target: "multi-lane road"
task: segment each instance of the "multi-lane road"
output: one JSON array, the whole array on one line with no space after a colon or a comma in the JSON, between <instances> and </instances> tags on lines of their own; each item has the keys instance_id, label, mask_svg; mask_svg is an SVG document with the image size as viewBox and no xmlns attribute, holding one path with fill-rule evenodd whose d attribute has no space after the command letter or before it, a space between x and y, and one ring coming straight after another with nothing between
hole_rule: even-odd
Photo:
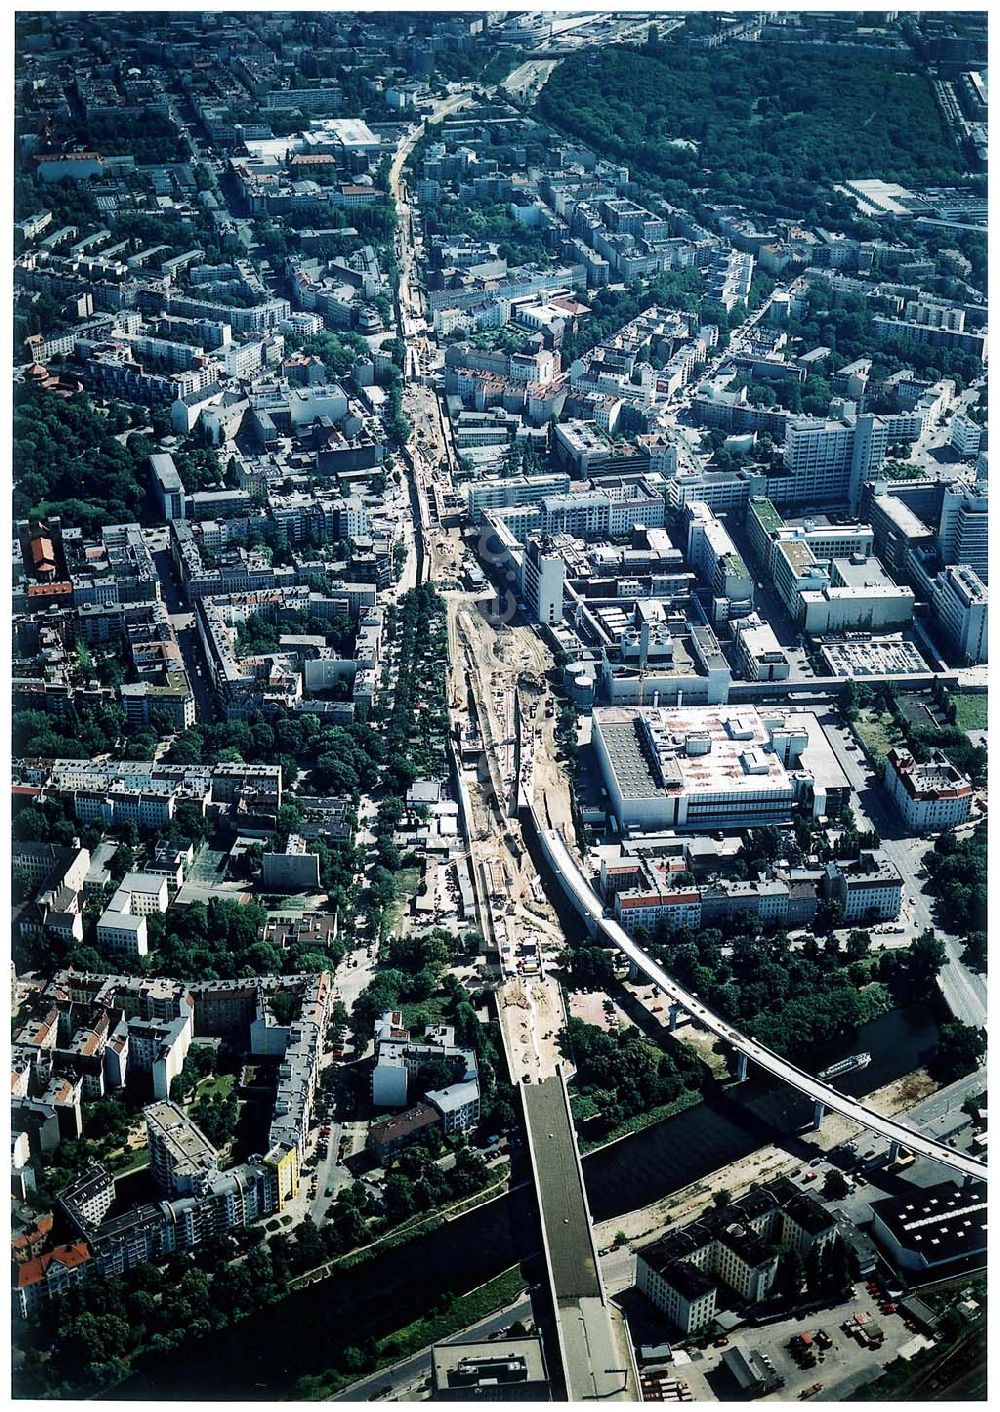
<instances>
[{"instance_id":1,"label":"multi-lane road","mask_svg":"<svg viewBox=\"0 0 1000 1412\"><path fill-rule=\"evenodd\" d=\"M399 223L399 314L401 330L404 339L415 333L419 326L419 301L416 290L415 277L416 260L411 226L412 208L406 197L402 174L409 157L429 126L438 123L449 114L457 111L471 101L470 94L460 93L441 100L399 144L389 170L389 190L396 207Z\"/></svg>"},{"instance_id":2,"label":"multi-lane road","mask_svg":"<svg viewBox=\"0 0 1000 1412\"><path fill-rule=\"evenodd\" d=\"M852 735L834 716L831 711L819 717L836 756L847 777L858 803L858 811L879 834L883 849L901 874L911 910L910 916L915 933L932 928L944 944L949 958L939 974L940 988L955 1018L977 1027L986 1027L987 999L985 978L967 967L961 960L965 940L943 931L934 914L926 890L926 880L921 877L924 855L931 846L928 841L908 835L884 794L861 749L851 749Z\"/></svg>"}]
</instances>

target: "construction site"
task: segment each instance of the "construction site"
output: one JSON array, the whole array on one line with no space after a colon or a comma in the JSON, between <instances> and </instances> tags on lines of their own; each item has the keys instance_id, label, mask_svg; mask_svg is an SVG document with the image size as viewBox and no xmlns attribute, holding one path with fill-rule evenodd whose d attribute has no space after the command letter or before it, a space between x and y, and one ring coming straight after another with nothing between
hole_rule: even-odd
<instances>
[{"instance_id":1,"label":"construction site","mask_svg":"<svg viewBox=\"0 0 1000 1412\"><path fill-rule=\"evenodd\" d=\"M468 591L452 587L471 555L457 527L443 525L437 509L451 489L452 452L438 398L424 382L411 381L406 384L405 408L416 430L411 459L422 530L421 579L441 585L447 613L449 701L459 789L470 848L470 860L487 947L498 954L504 980L497 1001L512 1077L536 1082L554 1075L560 1058L556 1039L565 1022L559 986L547 973L566 945L564 934L523 843L518 806L534 799L551 827L573 828L568 778L557 762L551 687L552 654L531 626L499 611L493 590Z\"/></svg>"},{"instance_id":2,"label":"construction site","mask_svg":"<svg viewBox=\"0 0 1000 1412\"><path fill-rule=\"evenodd\" d=\"M543 891L535 866L524 846L518 814L519 793L540 775L548 752L541 726L549 726L548 750L553 749L551 722L537 716L545 692L545 649L530 629L491 624L478 603L466 597L448 596L452 720L459 738L477 743L479 748L461 751L462 792L469 802L470 848L486 921L500 959L504 983L496 998L513 1076L534 1081L553 1076L558 1058L557 1037L564 1024L560 988L546 973L566 945L557 917ZM565 817L569 820L568 786L562 781Z\"/></svg>"}]
</instances>

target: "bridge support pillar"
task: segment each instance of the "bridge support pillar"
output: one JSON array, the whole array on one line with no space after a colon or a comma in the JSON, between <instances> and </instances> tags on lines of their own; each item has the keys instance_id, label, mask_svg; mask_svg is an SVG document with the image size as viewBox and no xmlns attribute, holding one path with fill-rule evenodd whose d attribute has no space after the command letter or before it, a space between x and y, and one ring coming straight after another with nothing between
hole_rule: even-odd
<instances>
[{"instance_id":1,"label":"bridge support pillar","mask_svg":"<svg viewBox=\"0 0 1000 1412\"><path fill-rule=\"evenodd\" d=\"M820 1100L816 1100L814 1108L814 1125L817 1130L820 1128L826 1111L825 1104Z\"/></svg>"},{"instance_id":2,"label":"bridge support pillar","mask_svg":"<svg viewBox=\"0 0 1000 1412\"><path fill-rule=\"evenodd\" d=\"M669 1006L669 1029L671 1033L676 1030L681 1012L681 1007L676 1001Z\"/></svg>"},{"instance_id":3,"label":"bridge support pillar","mask_svg":"<svg viewBox=\"0 0 1000 1412\"><path fill-rule=\"evenodd\" d=\"M891 1165L896 1163L899 1157L900 1149L900 1144L898 1140L891 1140L888 1152L888 1164Z\"/></svg>"},{"instance_id":4,"label":"bridge support pillar","mask_svg":"<svg viewBox=\"0 0 1000 1412\"><path fill-rule=\"evenodd\" d=\"M738 1052L737 1057L736 1081L741 1082L746 1081L748 1074L748 1066L749 1062L748 1057L744 1052Z\"/></svg>"}]
</instances>

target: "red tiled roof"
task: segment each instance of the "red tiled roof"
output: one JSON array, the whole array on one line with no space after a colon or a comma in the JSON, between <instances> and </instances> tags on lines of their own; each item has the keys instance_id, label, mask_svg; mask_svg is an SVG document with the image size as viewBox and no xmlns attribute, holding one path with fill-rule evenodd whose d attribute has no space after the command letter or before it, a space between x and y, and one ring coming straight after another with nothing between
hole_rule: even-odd
<instances>
[{"instance_id":1,"label":"red tiled roof","mask_svg":"<svg viewBox=\"0 0 1000 1412\"><path fill-rule=\"evenodd\" d=\"M26 1251L48 1236L52 1230L54 1218L50 1212L39 1216L34 1227L20 1236L12 1240L11 1245L16 1257L18 1252Z\"/></svg>"},{"instance_id":2,"label":"red tiled roof","mask_svg":"<svg viewBox=\"0 0 1000 1412\"><path fill-rule=\"evenodd\" d=\"M45 597L72 593L72 583L68 581L38 583L29 585L27 591L28 597Z\"/></svg>"},{"instance_id":3,"label":"red tiled roof","mask_svg":"<svg viewBox=\"0 0 1000 1412\"><path fill-rule=\"evenodd\" d=\"M632 898L620 895L619 904L622 909L641 908L657 905L686 904L698 902L700 896L699 891L689 892L645 893L638 897Z\"/></svg>"},{"instance_id":4,"label":"red tiled roof","mask_svg":"<svg viewBox=\"0 0 1000 1412\"><path fill-rule=\"evenodd\" d=\"M33 1259L24 1262L17 1267L17 1288L21 1289L38 1284L44 1279L51 1264L57 1262L69 1269L77 1268L93 1257L85 1242L78 1242L71 1245L64 1245Z\"/></svg>"},{"instance_id":5,"label":"red tiled roof","mask_svg":"<svg viewBox=\"0 0 1000 1412\"><path fill-rule=\"evenodd\" d=\"M55 565L55 554L53 542L50 537L38 536L31 540L30 545L33 561L36 567L48 564Z\"/></svg>"},{"instance_id":6,"label":"red tiled roof","mask_svg":"<svg viewBox=\"0 0 1000 1412\"><path fill-rule=\"evenodd\" d=\"M68 1268L77 1268L91 1258L91 1253L85 1242L79 1242L74 1244L57 1247L52 1253L52 1258Z\"/></svg>"},{"instance_id":7,"label":"red tiled roof","mask_svg":"<svg viewBox=\"0 0 1000 1412\"><path fill-rule=\"evenodd\" d=\"M592 312L590 308L584 304L566 297L554 297L550 302L553 307L560 308L572 314L583 314Z\"/></svg>"},{"instance_id":8,"label":"red tiled roof","mask_svg":"<svg viewBox=\"0 0 1000 1412\"><path fill-rule=\"evenodd\" d=\"M42 1258L35 1258L19 1264L17 1272L17 1288L22 1289L40 1283L44 1277L46 1267L43 1263Z\"/></svg>"}]
</instances>

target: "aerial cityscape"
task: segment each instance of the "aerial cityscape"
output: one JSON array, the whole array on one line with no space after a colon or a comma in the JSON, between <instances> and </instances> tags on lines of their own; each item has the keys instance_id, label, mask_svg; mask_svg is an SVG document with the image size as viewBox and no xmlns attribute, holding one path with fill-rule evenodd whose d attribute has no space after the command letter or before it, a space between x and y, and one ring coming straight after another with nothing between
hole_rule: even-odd
<instances>
[{"instance_id":1,"label":"aerial cityscape","mask_svg":"<svg viewBox=\"0 0 1000 1412\"><path fill-rule=\"evenodd\" d=\"M11 1166L12 1389L17 1399L454 1402L985 1401L986 1395L988 619L987 11L242 9L179 5L156 11L19 10L14 17Z\"/></svg>"}]
</instances>

